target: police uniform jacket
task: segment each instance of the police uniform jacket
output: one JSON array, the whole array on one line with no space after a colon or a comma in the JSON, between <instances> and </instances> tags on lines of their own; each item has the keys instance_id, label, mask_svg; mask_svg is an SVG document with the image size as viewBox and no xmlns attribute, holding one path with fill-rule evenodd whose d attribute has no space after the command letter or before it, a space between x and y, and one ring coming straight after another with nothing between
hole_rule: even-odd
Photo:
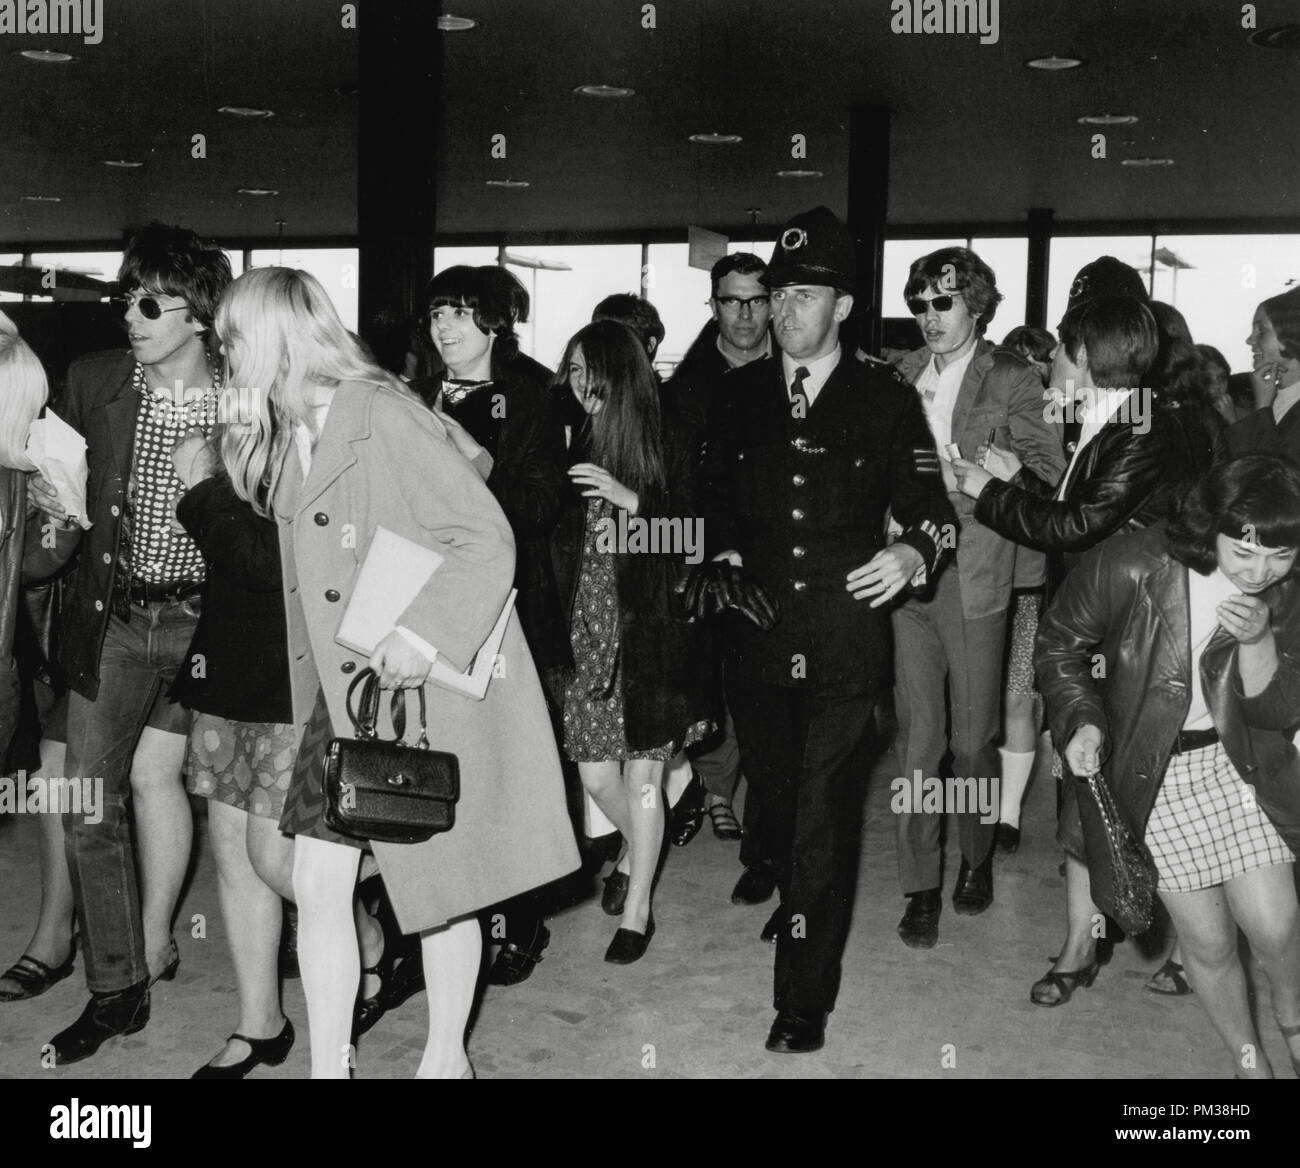
<instances>
[{"instance_id":1,"label":"police uniform jacket","mask_svg":"<svg viewBox=\"0 0 1300 1168\"><path fill-rule=\"evenodd\" d=\"M783 607L783 619L766 634L743 618L729 619L727 668L750 680L779 685L882 681L888 668L889 606L871 608L869 600L855 600L846 587L846 575L884 548L887 511L904 529L898 540L919 550L924 566L913 582L919 586L936 570L943 548L955 542L955 517L943 489L934 442L915 391L883 366L862 364L844 354L803 418L795 418L780 359L762 360L733 371L721 380L710 415L704 460L705 545L710 556L732 549L743 556L745 577L763 586Z\"/></svg>"}]
</instances>

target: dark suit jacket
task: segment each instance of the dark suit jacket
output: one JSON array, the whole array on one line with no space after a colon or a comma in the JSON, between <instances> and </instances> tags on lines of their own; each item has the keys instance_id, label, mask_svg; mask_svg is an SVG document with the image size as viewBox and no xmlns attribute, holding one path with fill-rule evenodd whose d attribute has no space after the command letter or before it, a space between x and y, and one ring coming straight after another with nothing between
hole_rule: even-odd
<instances>
[{"instance_id":1,"label":"dark suit jacket","mask_svg":"<svg viewBox=\"0 0 1300 1168\"><path fill-rule=\"evenodd\" d=\"M846 591L846 575L884 548L887 511L905 528L899 539L920 551L928 575L935 572L944 547L955 546L956 518L943 489L934 442L915 391L890 371L844 355L803 419L793 418L780 359L762 360L727 374L720 383L710 416L704 459L704 503L706 556L733 549L743 555L745 575L763 586L782 604L783 618L770 633L728 613L727 669L752 680L778 685L825 684L884 680L890 642L889 605L873 608Z\"/></svg>"},{"instance_id":2,"label":"dark suit jacket","mask_svg":"<svg viewBox=\"0 0 1300 1168\"><path fill-rule=\"evenodd\" d=\"M1294 406L1284 414L1280 423L1274 420L1272 407L1268 406L1254 411L1227 428L1225 436L1232 458L1248 454L1281 454L1300 466L1300 406Z\"/></svg>"}]
</instances>

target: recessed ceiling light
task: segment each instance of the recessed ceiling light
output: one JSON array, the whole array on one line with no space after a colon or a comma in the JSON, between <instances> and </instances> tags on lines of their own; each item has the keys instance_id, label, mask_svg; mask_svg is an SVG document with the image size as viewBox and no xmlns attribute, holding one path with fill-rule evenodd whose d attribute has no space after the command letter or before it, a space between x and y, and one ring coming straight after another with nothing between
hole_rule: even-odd
<instances>
[{"instance_id":1,"label":"recessed ceiling light","mask_svg":"<svg viewBox=\"0 0 1300 1168\"><path fill-rule=\"evenodd\" d=\"M629 87L604 84L587 84L575 87L573 92L580 95L598 98L628 98L635 95L635 90Z\"/></svg>"},{"instance_id":2,"label":"recessed ceiling light","mask_svg":"<svg viewBox=\"0 0 1300 1168\"><path fill-rule=\"evenodd\" d=\"M122 160L104 160L103 164L110 167L121 168L135 168L142 167L143 163L138 161Z\"/></svg>"},{"instance_id":3,"label":"recessed ceiling light","mask_svg":"<svg viewBox=\"0 0 1300 1168\"><path fill-rule=\"evenodd\" d=\"M817 170L811 170L792 169L788 170L780 170L775 173L777 177L785 179L808 179L824 177L824 172Z\"/></svg>"},{"instance_id":4,"label":"recessed ceiling light","mask_svg":"<svg viewBox=\"0 0 1300 1168\"><path fill-rule=\"evenodd\" d=\"M58 203L62 201L61 197L55 196L29 195L22 196L22 200L37 203Z\"/></svg>"},{"instance_id":5,"label":"recessed ceiling light","mask_svg":"<svg viewBox=\"0 0 1300 1168\"><path fill-rule=\"evenodd\" d=\"M267 118L275 116L272 110L254 107L232 106L223 106L218 108L218 112L237 117L246 118Z\"/></svg>"},{"instance_id":6,"label":"recessed ceiling light","mask_svg":"<svg viewBox=\"0 0 1300 1168\"><path fill-rule=\"evenodd\" d=\"M713 145L736 144L743 141L742 135L734 134L711 132L691 134L688 140L696 143Z\"/></svg>"},{"instance_id":7,"label":"recessed ceiling light","mask_svg":"<svg viewBox=\"0 0 1300 1168\"><path fill-rule=\"evenodd\" d=\"M63 52L47 50L26 49L28 50L19 50L18 55L29 60L42 63L68 63L76 59L73 55Z\"/></svg>"},{"instance_id":8,"label":"recessed ceiling light","mask_svg":"<svg viewBox=\"0 0 1300 1168\"><path fill-rule=\"evenodd\" d=\"M494 179L492 180L486 180L485 185L506 189L521 189L529 187L531 182L524 180L502 179Z\"/></svg>"},{"instance_id":9,"label":"recessed ceiling light","mask_svg":"<svg viewBox=\"0 0 1300 1168\"><path fill-rule=\"evenodd\" d=\"M1258 47L1292 51L1300 49L1300 23L1292 23L1255 31L1247 38L1248 42Z\"/></svg>"},{"instance_id":10,"label":"recessed ceiling light","mask_svg":"<svg viewBox=\"0 0 1300 1168\"><path fill-rule=\"evenodd\" d=\"M1077 119L1079 124L1105 126L1120 126L1137 124L1139 118L1134 115L1101 114L1084 116Z\"/></svg>"},{"instance_id":11,"label":"recessed ceiling light","mask_svg":"<svg viewBox=\"0 0 1300 1168\"><path fill-rule=\"evenodd\" d=\"M1136 157L1121 159L1121 165L1128 167L1141 168L1149 168L1173 166L1175 163L1173 158L1147 157Z\"/></svg>"},{"instance_id":12,"label":"recessed ceiling light","mask_svg":"<svg viewBox=\"0 0 1300 1168\"><path fill-rule=\"evenodd\" d=\"M264 188L238 188L237 193L248 196L261 197L277 196L280 192L276 189Z\"/></svg>"},{"instance_id":13,"label":"recessed ceiling light","mask_svg":"<svg viewBox=\"0 0 1300 1168\"><path fill-rule=\"evenodd\" d=\"M478 21L471 18L463 17L450 14L443 14L438 17L437 24L438 30L446 32L461 32L470 30L478 26Z\"/></svg>"},{"instance_id":14,"label":"recessed ceiling light","mask_svg":"<svg viewBox=\"0 0 1300 1168\"><path fill-rule=\"evenodd\" d=\"M1082 59L1071 57L1051 55L1030 59L1024 62L1025 66L1034 69L1046 71L1060 71L1079 67L1084 63Z\"/></svg>"}]
</instances>

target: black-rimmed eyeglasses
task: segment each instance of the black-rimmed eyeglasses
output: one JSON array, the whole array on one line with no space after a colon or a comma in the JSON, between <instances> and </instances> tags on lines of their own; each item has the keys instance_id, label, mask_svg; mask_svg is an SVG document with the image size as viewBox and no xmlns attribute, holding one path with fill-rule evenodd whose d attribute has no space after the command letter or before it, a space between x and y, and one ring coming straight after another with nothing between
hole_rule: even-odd
<instances>
[{"instance_id":1,"label":"black-rimmed eyeglasses","mask_svg":"<svg viewBox=\"0 0 1300 1168\"><path fill-rule=\"evenodd\" d=\"M752 308L757 305L769 305L771 296L765 294L746 298L733 296L717 297L712 298L718 305L724 308L739 311L747 307Z\"/></svg>"}]
</instances>

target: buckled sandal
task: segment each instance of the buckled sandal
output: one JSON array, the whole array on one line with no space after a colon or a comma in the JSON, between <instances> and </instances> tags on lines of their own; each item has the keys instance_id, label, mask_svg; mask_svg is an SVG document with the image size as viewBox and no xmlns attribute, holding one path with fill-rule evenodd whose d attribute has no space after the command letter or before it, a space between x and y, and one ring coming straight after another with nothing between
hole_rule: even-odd
<instances>
[{"instance_id":1,"label":"buckled sandal","mask_svg":"<svg viewBox=\"0 0 1300 1168\"><path fill-rule=\"evenodd\" d=\"M516 985L527 979L543 959L542 955L549 943L551 935L544 923L538 922L530 943L525 946L510 941L503 944L487 975L487 980L490 984L508 986Z\"/></svg>"},{"instance_id":2,"label":"buckled sandal","mask_svg":"<svg viewBox=\"0 0 1300 1168\"><path fill-rule=\"evenodd\" d=\"M1184 968L1182 964L1170 958L1152 974L1143 987L1146 991L1166 996L1186 996L1194 992L1186 977ZM1162 980L1168 982L1172 988L1159 984Z\"/></svg>"},{"instance_id":3,"label":"buckled sandal","mask_svg":"<svg viewBox=\"0 0 1300 1168\"><path fill-rule=\"evenodd\" d=\"M0 1001L18 1001L36 997L45 993L55 984L71 975L74 971L75 953L75 939L67 960L56 969L26 953L4 973L3 978L15 982L21 988L17 991L0 990Z\"/></svg>"},{"instance_id":4,"label":"buckled sandal","mask_svg":"<svg viewBox=\"0 0 1300 1168\"><path fill-rule=\"evenodd\" d=\"M1101 961L1094 959L1088 966L1076 971L1059 972L1051 971L1032 985L1030 997L1034 1004L1046 1007L1054 1007L1062 1005L1069 1001L1077 988L1091 988L1100 970Z\"/></svg>"},{"instance_id":5,"label":"buckled sandal","mask_svg":"<svg viewBox=\"0 0 1300 1168\"><path fill-rule=\"evenodd\" d=\"M709 806L708 811L712 826L713 833L718 840L733 841L740 839L742 835L741 826L734 813L731 803L719 802Z\"/></svg>"}]
</instances>

